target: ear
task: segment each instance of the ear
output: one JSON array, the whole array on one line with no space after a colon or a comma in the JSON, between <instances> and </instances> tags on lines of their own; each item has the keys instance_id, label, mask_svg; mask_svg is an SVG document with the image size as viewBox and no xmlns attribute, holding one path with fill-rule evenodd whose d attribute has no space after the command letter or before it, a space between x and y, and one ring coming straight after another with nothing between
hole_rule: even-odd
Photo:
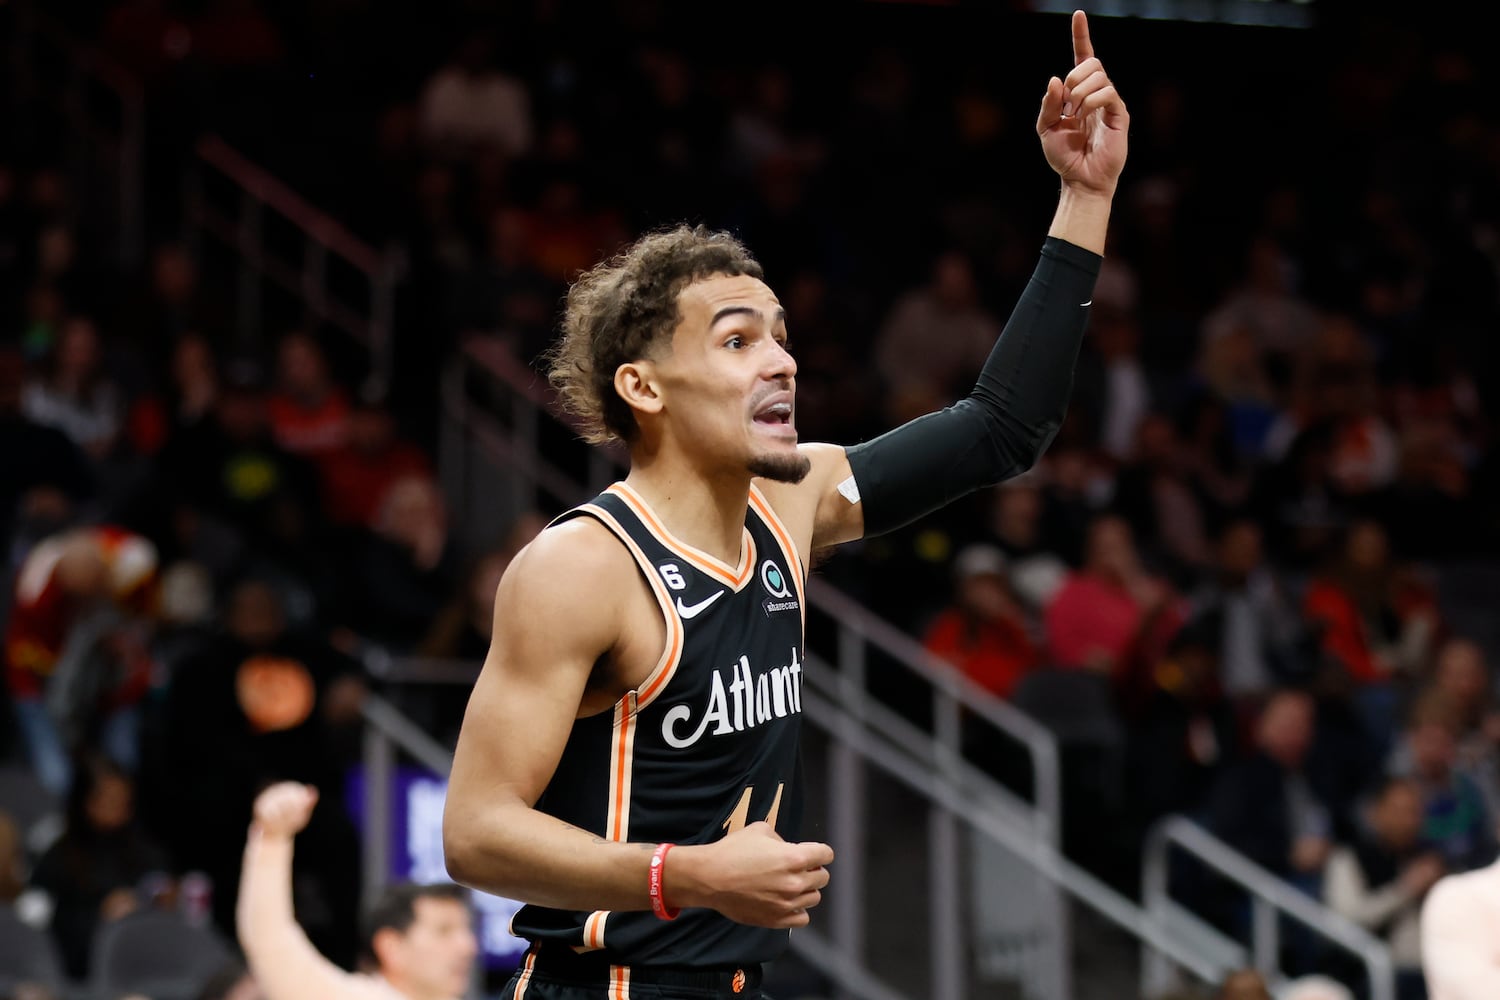
<instances>
[{"instance_id":1,"label":"ear","mask_svg":"<svg viewBox=\"0 0 1500 1000\"><path fill-rule=\"evenodd\" d=\"M659 413L663 407L661 388L654 365L651 361L643 360L622 364L617 368L614 378L614 390L631 408L639 413L652 414Z\"/></svg>"},{"instance_id":2,"label":"ear","mask_svg":"<svg viewBox=\"0 0 1500 1000\"><path fill-rule=\"evenodd\" d=\"M377 966L382 969L389 969L398 961L399 947L402 936L398 931L390 927L385 927L375 932L371 940L371 950L374 954Z\"/></svg>"}]
</instances>

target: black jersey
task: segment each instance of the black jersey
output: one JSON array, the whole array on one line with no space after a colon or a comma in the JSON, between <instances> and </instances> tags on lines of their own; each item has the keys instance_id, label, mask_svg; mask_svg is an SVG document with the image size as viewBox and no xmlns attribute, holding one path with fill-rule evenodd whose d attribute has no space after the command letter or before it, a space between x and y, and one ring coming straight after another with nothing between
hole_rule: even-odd
<instances>
[{"instance_id":1,"label":"black jersey","mask_svg":"<svg viewBox=\"0 0 1500 1000\"><path fill-rule=\"evenodd\" d=\"M612 841L709 843L754 821L768 820L785 840L798 840L802 811L798 761L801 705L805 575L792 538L758 489L751 488L739 565L731 567L675 539L636 492L621 482L558 520L587 515L603 523L629 550L665 617L667 640L659 662L643 683L605 712L576 721L556 770L536 808ZM783 952L789 932L740 925L709 909L684 909L674 921L661 921L649 911L591 913L527 906L518 911L511 928L520 937L569 945L580 951L601 949L621 965L732 966L768 961ZM578 580L579 613L586 613L590 582Z\"/></svg>"}]
</instances>

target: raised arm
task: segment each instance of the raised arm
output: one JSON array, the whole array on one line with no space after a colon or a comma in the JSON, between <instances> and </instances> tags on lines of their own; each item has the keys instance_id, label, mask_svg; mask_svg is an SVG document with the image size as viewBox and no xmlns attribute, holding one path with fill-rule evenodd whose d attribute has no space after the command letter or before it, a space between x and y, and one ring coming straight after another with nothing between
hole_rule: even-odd
<instances>
[{"instance_id":1,"label":"raised arm","mask_svg":"<svg viewBox=\"0 0 1500 1000\"><path fill-rule=\"evenodd\" d=\"M384 1000L390 995L375 988L372 982L345 972L320 954L294 919L292 888L293 839L307 825L317 801L317 791L297 783L281 783L264 790L255 802L253 822L245 849L236 918L238 937L250 969L269 1000Z\"/></svg>"},{"instance_id":2,"label":"raised arm","mask_svg":"<svg viewBox=\"0 0 1500 1000\"><path fill-rule=\"evenodd\" d=\"M571 910L649 910L648 872L655 844L612 842L533 808L550 780L587 695L592 712L599 695L588 685L601 657L620 664L659 656L659 631L649 631L657 647L646 650L622 623L659 620L659 611L631 605L632 597L644 593L632 558L603 527L585 517L548 529L512 562L497 591L493 644L466 711L451 775L444 820L444 844L449 873L462 884L528 903ZM821 868L833 855L823 844L786 844L761 822L713 844L677 847L671 852L664 874L665 901L672 907L711 906L737 922L786 928L804 924L828 875Z\"/></svg>"},{"instance_id":3,"label":"raised arm","mask_svg":"<svg viewBox=\"0 0 1500 1000\"><path fill-rule=\"evenodd\" d=\"M973 491L1022 473L1036 462L1061 427L1105 241L1112 200L1127 153L1128 111L1093 52L1086 16L1076 11L1072 18L1073 67L1065 79L1051 78L1035 124L1046 159L1062 181L1059 201L1039 263L969 395L950 408L916 419L871 441L848 449L826 445L804 446L814 465L801 487L763 486L787 521L806 523L813 550L899 528Z\"/></svg>"}]
</instances>

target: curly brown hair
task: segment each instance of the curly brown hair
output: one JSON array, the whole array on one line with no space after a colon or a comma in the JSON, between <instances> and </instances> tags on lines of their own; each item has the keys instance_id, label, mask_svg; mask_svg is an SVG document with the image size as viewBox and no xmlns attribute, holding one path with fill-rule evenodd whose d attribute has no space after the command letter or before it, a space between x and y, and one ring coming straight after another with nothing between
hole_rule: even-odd
<instances>
[{"instance_id":1,"label":"curly brown hair","mask_svg":"<svg viewBox=\"0 0 1500 1000\"><path fill-rule=\"evenodd\" d=\"M614 376L620 365L648 357L664 340L668 342L680 319L678 300L682 291L695 281L718 275L763 278L763 270L745 246L730 233L681 225L643 236L623 252L583 273L568 291L560 339L545 357L550 380L566 408L581 420L583 437L592 443L633 441L639 430L631 408L614 390Z\"/></svg>"}]
</instances>

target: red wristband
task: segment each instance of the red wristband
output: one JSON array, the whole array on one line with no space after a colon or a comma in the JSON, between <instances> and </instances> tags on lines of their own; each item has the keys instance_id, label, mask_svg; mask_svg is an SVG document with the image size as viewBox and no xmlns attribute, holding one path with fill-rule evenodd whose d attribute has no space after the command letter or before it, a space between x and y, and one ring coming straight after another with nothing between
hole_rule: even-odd
<instances>
[{"instance_id":1,"label":"red wristband","mask_svg":"<svg viewBox=\"0 0 1500 1000\"><path fill-rule=\"evenodd\" d=\"M652 910L655 916L662 920L673 920L679 915L680 909L669 908L664 899L663 887L665 858L675 844L669 843L661 843L655 849L650 864L648 882L649 894Z\"/></svg>"}]
</instances>

